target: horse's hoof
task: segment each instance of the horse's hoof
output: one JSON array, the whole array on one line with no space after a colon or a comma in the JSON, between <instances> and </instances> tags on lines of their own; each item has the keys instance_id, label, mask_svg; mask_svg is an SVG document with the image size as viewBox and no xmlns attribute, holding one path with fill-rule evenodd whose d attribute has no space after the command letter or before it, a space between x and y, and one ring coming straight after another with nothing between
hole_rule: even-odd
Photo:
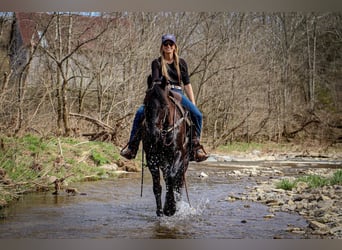
<instances>
[{"instance_id":1,"label":"horse's hoof","mask_svg":"<svg viewBox=\"0 0 342 250\"><path fill-rule=\"evenodd\" d=\"M156 213L158 217L163 217L163 211L161 210L157 210Z\"/></svg>"},{"instance_id":2,"label":"horse's hoof","mask_svg":"<svg viewBox=\"0 0 342 250\"><path fill-rule=\"evenodd\" d=\"M163 213L165 214L163 215L169 216L173 216L176 212L176 207L169 209L164 209Z\"/></svg>"},{"instance_id":3,"label":"horse's hoof","mask_svg":"<svg viewBox=\"0 0 342 250\"><path fill-rule=\"evenodd\" d=\"M174 215L175 213L176 212L168 211L164 211L164 215L168 216L169 217Z\"/></svg>"}]
</instances>

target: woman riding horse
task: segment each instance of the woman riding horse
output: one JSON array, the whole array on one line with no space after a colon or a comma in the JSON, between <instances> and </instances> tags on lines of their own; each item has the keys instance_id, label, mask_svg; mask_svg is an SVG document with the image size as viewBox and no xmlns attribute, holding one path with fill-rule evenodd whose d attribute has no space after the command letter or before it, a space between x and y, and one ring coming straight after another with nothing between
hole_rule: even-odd
<instances>
[{"instance_id":1,"label":"woman riding horse","mask_svg":"<svg viewBox=\"0 0 342 250\"><path fill-rule=\"evenodd\" d=\"M160 49L161 56L153 61L151 66L152 68L152 82L160 82L163 77L170 86L172 91L178 92L181 96L181 105L190 112L191 119L194 124L194 131L192 134L192 147L193 151L190 155L190 160L195 160L196 162L200 162L206 160L208 156L200 143L200 139L202 126L202 114L196 106L192 87L188 73L188 70L186 61L178 56L178 48L175 36L171 34L166 34L162 36L162 43ZM128 159L133 159L136 155L142 135L139 129L144 118L144 104L137 111L134 120L129 141L127 147L122 150L120 155ZM183 81L185 91L189 99L183 93L181 85Z\"/></svg>"}]
</instances>

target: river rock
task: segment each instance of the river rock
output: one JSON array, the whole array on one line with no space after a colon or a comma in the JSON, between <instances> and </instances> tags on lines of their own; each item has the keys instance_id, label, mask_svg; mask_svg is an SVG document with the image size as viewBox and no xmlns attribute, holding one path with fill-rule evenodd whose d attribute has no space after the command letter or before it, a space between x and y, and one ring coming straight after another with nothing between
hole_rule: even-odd
<instances>
[{"instance_id":1,"label":"river rock","mask_svg":"<svg viewBox=\"0 0 342 250\"><path fill-rule=\"evenodd\" d=\"M48 176L48 183L54 183L57 179L57 177L55 176Z\"/></svg>"},{"instance_id":2,"label":"river rock","mask_svg":"<svg viewBox=\"0 0 342 250\"><path fill-rule=\"evenodd\" d=\"M252 154L259 157L261 156L261 151L259 150L254 150L253 149Z\"/></svg>"},{"instance_id":3,"label":"river rock","mask_svg":"<svg viewBox=\"0 0 342 250\"><path fill-rule=\"evenodd\" d=\"M285 178L280 175L275 175L274 171L261 170L261 179L258 175L254 177L257 185L249 188L245 196L247 200L263 203L269 207L269 212L273 213L281 211L286 212L296 212L300 215L304 216L308 221L308 225L306 229L293 229L289 228L289 231L301 234L308 233L312 235L318 235L312 237L325 238L333 238L342 239L342 185L327 186L315 188L310 188L307 182L297 182L296 187L291 190L284 190L275 188L280 179ZM296 175L307 175L311 174L325 176L331 176L336 171L333 169L314 169L304 168L301 173ZM241 169L241 178L251 174ZM297 179L293 176L287 177L291 182ZM264 178L268 176L273 176L266 181Z\"/></svg>"},{"instance_id":4,"label":"river rock","mask_svg":"<svg viewBox=\"0 0 342 250\"><path fill-rule=\"evenodd\" d=\"M275 175L282 176L284 176L284 173L281 171L279 170L275 170L273 171Z\"/></svg>"},{"instance_id":5,"label":"river rock","mask_svg":"<svg viewBox=\"0 0 342 250\"><path fill-rule=\"evenodd\" d=\"M2 168L0 168L0 180L4 178L6 175L6 171Z\"/></svg>"},{"instance_id":6,"label":"river rock","mask_svg":"<svg viewBox=\"0 0 342 250\"><path fill-rule=\"evenodd\" d=\"M250 170L248 174L250 177L256 176L260 175L260 171L259 171L254 168Z\"/></svg>"},{"instance_id":7,"label":"river rock","mask_svg":"<svg viewBox=\"0 0 342 250\"><path fill-rule=\"evenodd\" d=\"M269 219L274 218L275 215L273 214L268 214L264 216L265 219Z\"/></svg>"},{"instance_id":8,"label":"river rock","mask_svg":"<svg viewBox=\"0 0 342 250\"><path fill-rule=\"evenodd\" d=\"M205 161L210 162L217 162L218 160L217 161L217 156L211 155L207 158L207 160Z\"/></svg>"},{"instance_id":9,"label":"river rock","mask_svg":"<svg viewBox=\"0 0 342 250\"><path fill-rule=\"evenodd\" d=\"M229 156L215 156L215 159L219 162L230 162L234 160Z\"/></svg>"},{"instance_id":10,"label":"river rock","mask_svg":"<svg viewBox=\"0 0 342 250\"><path fill-rule=\"evenodd\" d=\"M296 207L296 205L294 205L284 204L283 206L282 204L281 210L285 212L288 211L295 211Z\"/></svg>"},{"instance_id":11,"label":"river rock","mask_svg":"<svg viewBox=\"0 0 342 250\"><path fill-rule=\"evenodd\" d=\"M201 172L199 176L199 178L204 179L208 178L209 176L209 175L203 172Z\"/></svg>"},{"instance_id":12,"label":"river rock","mask_svg":"<svg viewBox=\"0 0 342 250\"><path fill-rule=\"evenodd\" d=\"M0 208L4 207L8 204L7 203L4 199L0 199Z\"/></svg>"},{"instance_id":13,"label":"river rock","mask_svg":"<svg viewBox=\"0 0 342 250\"><path fill-rule=\"evenodd\" d=\"M339 227L335 227L330 230L331 233L333 234L337 234L341 236L342 236L342 226L337 226Z\"/></svg>"},{"instance_id":14,"label":"river rock","mask_svg":"<svg viewBox=\"0 0 342 250\"><path fill-rule=\"evenodd\" d=\"M285 230L288 232L294 233L297 234L305 234L305 230L301 228L297 227L289 227Z\"/></svg>"},{"instance_id":15,"label":"river rock","mask_svg":"<svg viewBox=\"0 0 342 250\"><path fill-rule=\"evenodd\" d=\"M118 165L114 163L115 164L107 164L100 166L100 168L110 171L117 171L118 169Z\"/></svg>"},{"instance_id":16,"label":"river rock","mask_svg":"<svg viewBox=\"0 0 342 250\"><path fill-rule=\"evenodd\" d=\"M267 155L263 157L263 160L268 161L272 161L276 160L276 157L272 155Z\"/></svg>"},{"instance_id":17,"label":"river rock","mask_svg":"<svg viewBox=\"0 0 342 250\"><path fill-rule=\"evenodd\" d=\"M331 198L327 196L322 194L320 198L324 201L330 202L331 200Z\"/></svg>"},{"instance_id":18,"label":"river rock","mask_svg":"<svg viewBox=\"0 0 342 250\"><path fill-rule=\"evenodd\" d=\"M323 210L327 210L331 208L334 203L334 201L330 199L331 200L322 200L318 202L317 203L317 207Z\"/></svg>"},{"instance_id":19,"label":"river rock","mask_svg":"<svg viewBox=\"0 0 342 250\"><path fill-rule=\"evenodd\" d=\"M225 201L233 202L237 200L236 197L233 196L229 196L225 198Z\"/></svg>"},{"instance_id":20,"label":"river rock","mask_svg":"<svg viewBox=\"0 0 342 250\"><path fill-rule=\"evenodd\" d=\"M296 190L298 193L302 193L303 191L309 187L309 185L305 182L303 182L299 181L298 183L297 181Z\"/></svg>"},{"instance_id":21,"label":"river rock","mask_svg":"<svg viewBox=\"0 0 342 250\"><path fill-rule=\"evenodd\" d=\"M314 234L328 234L330 231L328 226L324 224L314 220L309 222L309 227L314 230Z\"/></svg>"}]
</instances>

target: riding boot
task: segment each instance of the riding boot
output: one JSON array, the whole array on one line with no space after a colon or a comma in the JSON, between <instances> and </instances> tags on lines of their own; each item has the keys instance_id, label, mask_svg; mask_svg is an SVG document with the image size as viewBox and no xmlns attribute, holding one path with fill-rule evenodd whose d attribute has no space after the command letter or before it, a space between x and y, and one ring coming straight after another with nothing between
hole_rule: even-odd
<instances>
[{"instance_id":1,"label":"riding boot","mask_svg":"<svg viewBox=\"0 0 342 250\"><path fill-rule=\"evenodd\" d=\"M121 150L120 155L124 157L129 160L132 159L134 159L136 156L138 149L137 147L133 147L132 145L128 145L127 147Z\"/></svg>"},{"instance_id":2,"label":"riding boot","mask_svg":"<svg viewBox=\"0 0 342 250\"><path fill-rule=\"evenodd\" d=\"M135 158L138 150L139 149L139 145L141 138L140 132L138 130L138 132L128 144L126 147L121 150L120 155L124 157L129 160Z\"/></svg>"},{"instance_id":3,"label":"riding boot","mask_svg":"<svg viewBox=\"0 0 342 250\"><path fill-rule=\"evenodd\" d=\"M191 146L190 159L188 160L198 162L205 161L208 157L208 156L202 145L200 143L200 139L197 135L196 131L194 127L191 127L192 131Z\"/></svg>"},{"instance_id":4,"label":"riding boot","mask_svg":"<svg viewBox=\"0 0 342 250\"><path fill-rule=\"evenodd\" d=\"M193 159L191 159L197 162L201 162L204 161L209 157L203 147L200 143L200 141L198 137L192 139L192 145L193 153L192 151Z\"/></svg>"}]
</instances>

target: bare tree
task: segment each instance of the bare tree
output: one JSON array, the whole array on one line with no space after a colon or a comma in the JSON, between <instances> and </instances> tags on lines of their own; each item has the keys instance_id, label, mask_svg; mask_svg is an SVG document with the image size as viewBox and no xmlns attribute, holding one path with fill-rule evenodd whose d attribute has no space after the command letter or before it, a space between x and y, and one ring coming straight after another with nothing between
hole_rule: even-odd
<instances>
[{"instance_id":1,"label":"bare tree","mask_svg":"<svg viewBox=\"0 0 342 250\"><path fill-rule=\"evenodd\" d=\"M77 31L77 36L74 38L74 27L73 14L68 14L66 23L64 18L61 20L62 15L56 12L55 17L55 30L54 34L56 38L55 43L53 47L42 47L43 51L47 54L54 63L56 67L56 88L57 92L56 95L58 103L57 108L58 116L57 121L57 125L59 132L69 136L71 132L69 121L69 107L67 87L71 79L74 79L74 76L70 76L71 72L71 58L86 45L98 39L108 28L108 24L105 24L100 30L93 34L89 35L88 34L94 27L89 26L83 27L83 30ZM67 32L63 32L65 28L66 26ZM87 38L82 39L83 35ZM64 38L66 34L66 40Z\"/></svg>"},{"instance_id":2,"label":"bare tree","mask_svg":"<svg viewBox=\"0 0 342 250\"><path fill-rule=\"evenodd\" d=\"M342 57L340 47L342 42L340 13L301 13L297 12L277 13L196 12L115 12L103 14L95 18L81 16L74 13L56 13L49 15L51 22L48 27L46 20L38 27L40 32L38 47L33 47L30 54L32 58L22 76L17 81L16 89L17 97L13 97L14 90L7 76L2 76L0 99L4 115L13 117L13 107L18 109L17 128L22 131L28 126L44 129L48 132L56 128L59 134L69 135L74 128L81 128L84 134L102 133L109 129L112 137L119 142L127 137L135 111L142 103L146 88L146 77L150 73L151 61L159 56L160 36L165 33L175 33L180 50L180 56L186 59L198 106L204 115L203 138L214 147L234 141L290 141L297 138L335 141L339 134L342 92L340 85ZM41 119L50 123L42 128ZM84 26L83 18L87 18L88 24Z\"/></svg>"}]
</instances>

